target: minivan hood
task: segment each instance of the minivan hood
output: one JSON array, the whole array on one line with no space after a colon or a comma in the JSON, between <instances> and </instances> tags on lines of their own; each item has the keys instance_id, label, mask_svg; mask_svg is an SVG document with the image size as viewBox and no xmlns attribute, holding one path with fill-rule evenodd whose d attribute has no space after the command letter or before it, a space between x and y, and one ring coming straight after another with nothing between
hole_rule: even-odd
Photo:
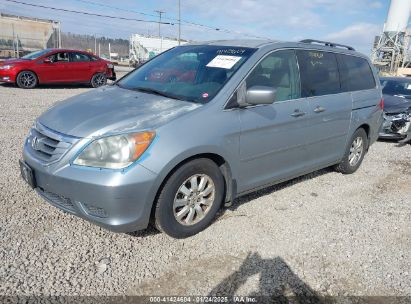
<instances>
[{"instance_id":1,"label":"minivan hood","mask_svg":"<svg viewBox=\"0 0 411 304\"><path fill-rule=\"evenodd\" d=\"M70 98L55 105L44 113L38 118L38 122L51 129L67 135L79 137L90 137L97 136L109 133L118 133L154 129L180 116L201 106L200 104L172 99L156 95L124 89L117 86L106 86Z\"/></svg>"}]
</instances>

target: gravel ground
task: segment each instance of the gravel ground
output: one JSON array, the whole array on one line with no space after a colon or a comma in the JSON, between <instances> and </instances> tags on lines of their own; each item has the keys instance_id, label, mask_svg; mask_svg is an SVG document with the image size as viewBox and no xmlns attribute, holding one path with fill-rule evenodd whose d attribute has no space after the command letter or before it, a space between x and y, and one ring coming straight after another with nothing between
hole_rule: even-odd
<instances>
[{"instance_id":1,"label":"gravel ground","mask_svg":"<svg viewBox=\"0 0 411 304\"><path fill-rule=\"evenodd\" d=\"M237 199L232 207L221 212L217 220L203 232L186 240L176 240L150 229L132 234L117 234L105 230L50 206L24 184L19 175L18 163L24 139L35 118L56 102L90 89L85 87L44 87L32 90L23 90L7 85L0 85L0 252L0 294L7 295L171 295L196 295L219 294L224 295L293 294L301 290L322 295L394 295L411 296L411 145L400 147L393 143L379 142L372 146L359 171L353 175L342 175L327 169Z\"/></svg>"}]
</instances>

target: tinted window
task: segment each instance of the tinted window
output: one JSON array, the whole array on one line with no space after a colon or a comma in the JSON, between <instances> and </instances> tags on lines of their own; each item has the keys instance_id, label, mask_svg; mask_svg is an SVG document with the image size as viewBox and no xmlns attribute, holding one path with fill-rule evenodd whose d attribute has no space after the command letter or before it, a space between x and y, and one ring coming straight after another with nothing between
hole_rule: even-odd
<instances>
[{"instance_id":1,"label":"tinted window","mask_svg":"<svg viewBox=\"0 0 411 304\"><path fill-rule=\"evenodd\" d=\"M268 86L276 89L276 101L280 101L298 98L300 97L300 85L296 57L294 51L290 50L283 51L278 51L272 53L266 57L255 67L246 80L247 89L253 86Z\"/></svg>"},{"instance_id":2,"label":"tinted window","mask_svg":"<svg viewBox=\"0 0 411 304\"><path fill-rule=\"evenodd\" d=\"M88 55L81 53L71 53L71 61L74 62L88 62L90 61L90 57Z\"/></svg>"},{"instance_id":3,"label":"tinted window","mask_svg":"<svg viewBox=\"0 0 411 304\"><path fill-rule=\"evenodd\" d=\"M297 54L301 77L301 92L303 97L316 96L339 93L340 91L340 83L336 56L332 53L317 51L304 51L298 50Z\"/></svg>"},{"instance_id":4,"label":"tinted window","mask_svg":"<svg viewBox=\"0 0 411 304\"><path fill-rule=\"evenodd\" d=\"M342 91L353 91L370 89L376 86L373 74L367 60L363 58L351 56L343 55L338 55L338 59L340 68L341 81Z\"/></svg>"}]
</instances>

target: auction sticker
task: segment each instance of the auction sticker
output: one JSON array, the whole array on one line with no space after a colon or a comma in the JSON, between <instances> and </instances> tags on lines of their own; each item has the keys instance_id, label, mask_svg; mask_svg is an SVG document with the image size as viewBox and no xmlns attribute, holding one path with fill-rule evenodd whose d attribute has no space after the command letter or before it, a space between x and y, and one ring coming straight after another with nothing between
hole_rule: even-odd
<instances>
[{"instance_id":1,"label":"auction sticker","mask_svg":"<svg viewBox=\"0 0 411 304\"><path fill-rule=\"evenodd\" d=\"M219 55L218 55L205 66L210 67L211 67L227 69L230 69L243 57L239 56Z\"/></svg>"}]
</instances>

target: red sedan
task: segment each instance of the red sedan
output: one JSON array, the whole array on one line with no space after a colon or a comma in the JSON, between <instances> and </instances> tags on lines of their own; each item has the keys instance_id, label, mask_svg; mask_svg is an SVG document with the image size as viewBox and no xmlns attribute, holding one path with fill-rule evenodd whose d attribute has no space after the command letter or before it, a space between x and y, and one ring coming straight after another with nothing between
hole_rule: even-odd
<instances>
[{"instance_id":1,"label":"red sedan","mask_svg":"<svg viewBox=\"0 0 411 304\"><path fill-rule=\"evenodd\" d=\"M94 87L98 87L106 84L107 79L115 80L116 76L114 71L114 67L112 63L87 52L75 50L61 49L47 49L31 53L19 59L13 59L0 62L0 82L16 83L21 88L35 88L38 84L55 83L87 83Z\"/></svg>"}]
</instances>

